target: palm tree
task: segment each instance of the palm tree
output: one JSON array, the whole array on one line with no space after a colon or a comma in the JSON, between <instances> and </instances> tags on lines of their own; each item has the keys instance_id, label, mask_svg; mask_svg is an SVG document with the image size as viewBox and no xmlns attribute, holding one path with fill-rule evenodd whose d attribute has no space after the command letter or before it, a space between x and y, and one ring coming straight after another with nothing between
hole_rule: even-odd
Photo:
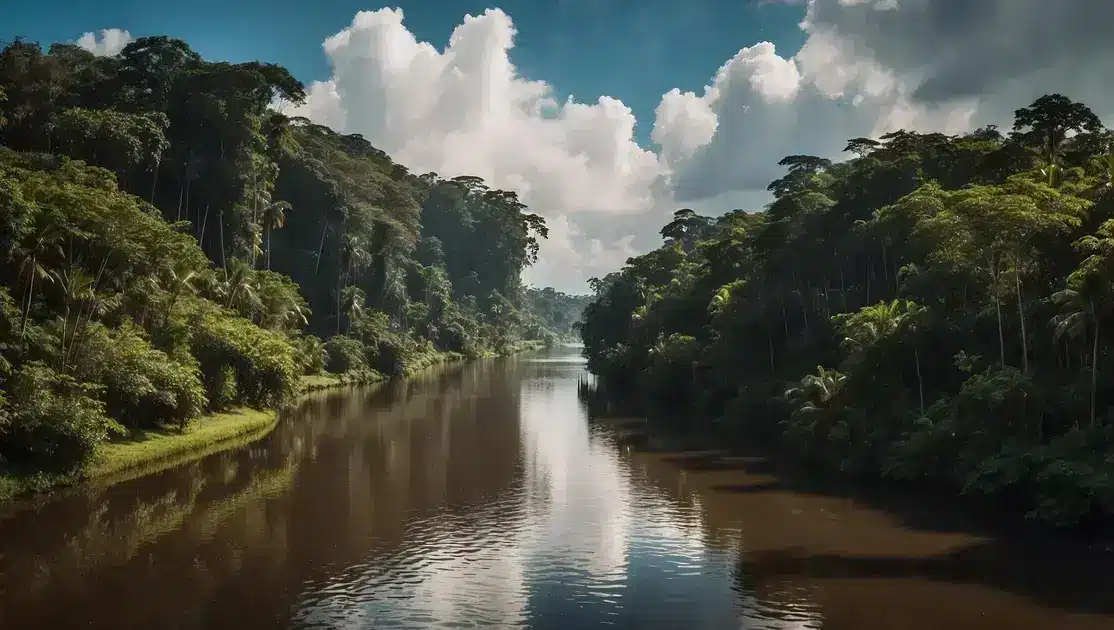
<instances>
[{"instance_id":1,"label":"palm tree","mask_svg":"<svg viewBox=\"0 0 1114 630\"><path fill-rule=\"evenodd\" d=\"M363 312L363 307L365 303L365 294L358 286L348 286L343 289L343 300L342 311L347 316L348 320L345 333L347 335L351 329L352 322L358 319Z\"/></svg>"},{"instance_id":2,"label":"palm tree","mask_svg":"<svg viewBox=\"0 0 1114 630\"><path fill-rule=\"evenodd\" d=\"M1094 329L1092 340L1090 408L1090 424L1094 427L1096 420L1097 360L1098 356L1099 327L1094 299L1072 288L1068 288L1053 294L1052 299L1061 307L1061 313L1053 317L1050 322L1054 329L1054 340L1058 341L1065 335L1073 339L1086 335L1087 328L1093 325Z\"/></svg>"},{"instance_id":3,"label":"palm tree","mask_svg":"<svg viewBox=\"0 0 1114 630\"><path fill-rule=\"evenodd\" d=\"M62 290L64 303L64 313L60 353L62 357L62 364L61 368L64 372L67 353L67 337L71 315L75 304L93 298L93 291L94 279L80 267L71 265L67 268L52 274L56 282ZM77 333L77 325L74 326L73 339Z\"/></svg>"},{"instance_id":4,"label":"palm tree","mask_svg":"<svg viewBox=\"0 0 1114 630\"><path fill-rule=\"evenodd\" d=\"M1092 340L1090 414L1092 427L1096 422L1096 397L1100 323L1114 301L1114 291L1111 287L1114 282L1114 220L1107 220L1098 229L1096 234L1083 237L1074 244L1075 248L1088 256L1068 278L1068 287L1053 295L1053 299L1061 308L1061 313L1051 320L1054 330L1054 336L1057 340L1065 334L1072 338L1084 336L1088 326L1093 326L1094 332Z\"/></svg>"},{"instance_id":5,"label":"palm tree","mask_svg":"<svg viewBox=\"0 0 1114 630\"><path fill-rule=\"evenodd\" d=\"M230 264L224 285L226 300L226 307L239 309L245 302L255 297L255 286L251 266L238 259L233 259Z\"/></svg>"},{"instance_id":6,"label":"palm tree","mask_svg":"<svg viewBox=\"0 0 1114 630\"><path fill-rule=\"evenodd\" d=\"M784 394L794 407L793 414L809 414L827 410L829 402L839 393L846 378L843 374L835 370L830 370L818 365L817 373L804 376L797 387L787 389Z\"/></svg>"},{"instance_id":7,"label":"palm tree","mask_svg":"<svg viewBox=\"0 0 1114 630\"><path fill-rule=\"evenodd\" d=\"M912 332L925 309L911 300L894 299L889 302L883 302L864 308L852 315L844 315L835 317L843 326L844 344L853 350L852 360L860 356L861 350L893 334ZM921 414L923 417L925 408L923 382L918 345L912 342L918 385L918 390Z\"/></svg>"},{"instance_id":8,"label":"palm tree","mask_svg":"<svg viewBox=\"0 0 1114 630\"><path fill-rule=\"evenodd\" d=\"M265 256L265 268L269 270L271 267L271 233L272 229L281 229L285 224L285 219L286 213L292 210L292 205L285 201L280 201L276 202L269 202L263 209L263 221L266 235Z\"/></svg>"},{"instance_id":9,"label":"palm tree","mask_svg":"<svg viewBox=\"0 0 1114 630\"><path fill-rule=\"evenodd\" d=\"M23 314L20 331L20 339L24 338L30 310L34 297L35 280L53 282L53 277L48 267L43 264L43 260L51 253L61 254L60 242L63 235L57 217L53 212L41 212L34 215L27 234L22 243L15 248L14 255L20 262L20 277L27 277L27 286L23 302Z\"/></svg>"},{"instance_id":10,"label":"palm tree","mask_svg":"<svg viewBox=\"0 0 1114 630\"><path fill-rule=\"evenodd\" d=\"M257 292L258 299L256 306L260 313L259 325L264 328L281 332L301 328L308 324L308 309L304 307L300 300L299 296L274 285L261 284Z\"/></svg>"},{"instance_id":11,"label":"palm tree","mask_svg":"<svg viewBox=\"0 0 1114 630\"><path fill-rule=\"evenodd\" d=\"M179 298L184 294L193 294L196 290L195 282L199 277L199 272L186 263L181 262L167 270L166 286L170 294L167 304L163 325L168 323L175 305Z\"/></svg>"}]
</instances>

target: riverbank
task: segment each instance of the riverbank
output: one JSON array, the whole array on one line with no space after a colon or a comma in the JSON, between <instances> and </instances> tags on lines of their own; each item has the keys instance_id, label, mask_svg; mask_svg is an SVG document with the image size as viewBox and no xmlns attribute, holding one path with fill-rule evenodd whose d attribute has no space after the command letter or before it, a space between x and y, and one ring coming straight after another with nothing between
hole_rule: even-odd
<instances>
[{"instance_id":1,"label":"riverbank","mask_svg":"<svg viewBox=\"0 0 1114 630\"><path fill-rule=\"evenodd\" d=\"M595 398L588 404L595 406L590 420L597 425L606 426L620 444L636 452L661 455L687 470L741 470L754 474L769 475L778 488L809 494L847 498L883 511L892 511L896 496L938 512L961 515L965 528L1019 534L1101 544L1106 548L1114 544L1114 520L1109 512L1092 512L1067 524L1057 522L1040 511L1049 509L1050 505L1039 505L1033 495L1006 491L989 492L979 488L967 488L945 478L901 478L865 470L842 469L815 457L784 440L747 432L706 418L679 424L667 415L659 415L620 404L608 408L603 400ZM1089 490L1085 479L1077 478L1074 485L1063 484L1063 494L1071 500ZM581 400L592 395L582 389Z\"/></svg>"},{"instance_id":2,"label":"riverbank","mask_svg":"<svg viewBox=\"0 0 1114 630\"><path fill-rule=\"evenodd\" d=\"M42 472L0 474L0 503L40 494L79 484L109 485L157 472L228 449L238 447L265 437L275 428L280 412L271 408L262 410L244 407L204 416L182 431L172 428L141 431L104 445L93 462L82 472L68 475ZM342 375L323 373L301 377L298 396L339 387L373 384L390 380L377 372L350 379ZM418 364L410 366L402 379L438 366L468 360L467 356L457 353L445 352L429 356ZM539 350L547 345L541 341L521 341L501 353L478 358L492 358Z\"/></svg>"},{"instance_id":3,"label":"riverbank","mask_svg":"<svg viewBox=\"0 0 1114 630\"><path fill-rule=\"evenodd\" d=\"M94 460L82 473L69 475L45 472L0 474L0 503L82 483L117 482L156 472L198 458L262 438L275 427L280 410L243 407L204 416L182 431L172 428L139 431L122 439L103 445ZM331 374L302 376L299 396L312 392L356 383ZM375 382L366 379L360 383Z\"/></svg>"}]
</instances>

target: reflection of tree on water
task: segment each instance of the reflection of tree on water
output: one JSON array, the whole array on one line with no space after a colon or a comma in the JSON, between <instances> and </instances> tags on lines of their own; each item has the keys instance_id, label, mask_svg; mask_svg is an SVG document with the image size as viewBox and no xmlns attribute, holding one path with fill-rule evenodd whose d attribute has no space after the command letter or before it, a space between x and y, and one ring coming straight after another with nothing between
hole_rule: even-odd
<instances>
[{"instance_id":1,"label":"reflection of tree on water","mask_svg":"<svg viewBox=\"0 0 1114 630\"><path fill-rule=\"evenodd\" d=\"M81 606L64 594L81 592L91 607L103 597L104 606L119 601L118 580L110 579L126 569L132 588L156 589L159 595L144 602L129 601L124 610L114 612L113 622L145 623L143 614L152 612L153 602L184 604L241 570L241 557L235 553L207 554L202 549L213 544L220 529L235 527L240 548L262 547L277 531L267 521L256 518L260 502L289 490L299 462L295 451L284 457L265 457L255 452L228 453L166 472L161 484L135 483L73 495L60 502L45 505L31 522L13 518L0 525L3 558L0 570L4 580L0 603L5 627L62 627L66 624L50 625L48 613L68 614L62 609L41 609L32 614L34 625L19 623L12 606L2 604L21 600L62 601ZM177 581L168 583L163 568L176 562L186 548L194 551L193 565L205 568L191 575L189 586ZM282 554L269 557L270 562L283 562Z\"/></svg>"},{"instance_id":2,"label":"reflection of tree on water","mask_svg":"<svg viewBox=\"0 0 1114 630\"><path fill-rule=\"evenodd\" d=\"M415 613L438 619L467 618L505 620L517 606L516 584L522 584L513 559L517 524L524 522L518 445L517 382L509 361L500 366L480 362L457 376L439 381L438 387L396 387L384 398L392 404L372 407L362 426L351 425L351 433L369 432L368 439L333 443L337 448L362 449L359 473L347 469L349 477L370 480L369 492L358 491L347 498L354 507L346 513L362 520L342 529L362 537L348 545L353 554L344 569L307 584L295 614L295 624L359 625L369 619L402 619ZM333 598L331 593L359 593L358 597ZM335 541L340 533L335 525L329 529ZM461 611L460 604L475 608Z\"/></svg>"},{"instance_id":3,"label":"reflection of tree on water","mask_svg":"<svg viewBox=\"0 0 1114 630\"><path fill-rule=\"evenodd\" d=\"M802 582L792 576L772 576L750 570L748 564L740 563L735 566L733 587L738 596L740 630L759 630L819 629L825 627L822 611L814 599L813 587L807 582Z\"/></svg>"}]
</instances>

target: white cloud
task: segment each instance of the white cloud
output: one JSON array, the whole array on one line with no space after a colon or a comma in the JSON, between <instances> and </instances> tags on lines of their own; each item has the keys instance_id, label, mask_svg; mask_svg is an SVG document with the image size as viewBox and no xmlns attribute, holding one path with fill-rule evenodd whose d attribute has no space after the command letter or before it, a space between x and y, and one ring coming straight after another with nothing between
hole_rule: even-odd
<instances>
[{"instance_id":1,"label":"white cloud","mask_svg":"<svg viewBox=\"0 0 1114 630\"><path fill-rule=\"evenodd\" d=\"M76 41L76 45L98 56L113 56L122 51L133 39L129 31L114 28L100 30L100 39L92 32L86 32Z\"/></svg>"},{"instance_id":2,"label":"white cloud","mask_svg":"<svg viewBox=\"0 0 1114 630\"><path fill-rule=\"evenodd\" d=\"M543 262L529 272L531 280L569 290L580 290L587 276L608 272L634 252L630 234L609 234L608 222L615 216L643 214L654 209L654 185L664 171L656 154L639 146L634 139L635 116L621 101L603 96L594 103L556 102L548 84L523 78L508 57L516 33L509 16L495 8L479 16L466 16L443 51L416 39L403 24L403 13L398 8L359 12L350 26L325 41L324 48L334 67L332 79L311 85L306 104L291 111L350 133L359 133L415 172L435 171L447 177L465 174L481 176L493 186L515 190L533 211L545 216L551 227L551 238L542 245Z\"/></svg>"},{"instance_id":3,"label":"white cloud","mask_svg":"<svg viewBox=\"0 0 1114 630\"><path fill-rule=\"evenodd\" d=\"M667 216L681 204L705 209L711 200L746 200L745 209L756 209L765 199L764 186L779 175L776 161L788 153L836 154L849 136L879 133L902 126L938 126L952 131L970 124L971 106L938 108L911 103L908 87L891 72L849 46L835 33L817 27L796 57L781 56L768 41L743 48L723 66L701 94L672 90L661 97L651 137L661 150L657 153L640 147L634 138L635 116L621 101L603 96L594 103L556 102L549 84L520 76L510 58L516 32L509 16L497 9L464 18L443 50L417 39L404 25L401 9L359 12L350 26L326 40L323 47L334 68L332 79L311 85L306 104L291 111L348 133L359 133L416 172L436 171L446 176L478 175L497 187L514 189L532 209L546 217L552 231L537 266L527 272L526 280L567 290L583 290L585 279L617 269L628 257L660 243L658 231Z\"/></svg>"},{"instance_id":4,"label":"white cloud","mask_svg":"<svg viewBox=\"0 0 1114 630\"><path fill-rule=\"evenodd\" d=\"M857 55L836 34L816 28L794 57L780 57L772 43L764 42L742 49L720 69L701 97L688 97L684 104L691 112L673 115L676 120L713 118L717 132L697 150L688 145L689 158L673 162L671 146L663 144L663 154L670 160L672 189L678 202L688 203L733 193L756 193L783 173L775 163L786 154L811 154L837 158L848 137L878 135L900 128L930 129L953 133L970 127L975 108L971 100L937 105L914 103L910 97L911 88L907 82L869 57Z\"/></svg>"},{"instance_id":5,"label":"white cloud","mask_svg":"<svg viewBox=\"0 0 1114 630\"><path fill-rule=\"evenodd\" d=\"M516 33L510 17L497 8L463 19L443 49L419 40L403 25L403 12L394 8L359 12L350 25L322 44L334 68L331 79L310 85L308 102L292 111L346 133L359 133L415 172L436 171L444 176L478 175L497 187L515 190L551 227L538 264L527 272L526 280L568 291L584 290L586 278L615 270L629 256L660 244L658 231L672 210L685 206L710 215L735 208L756 209L769 199L764 187L783 172L775 163L789 153L838 157L848 137L877 136L899 128L955 133L988 123L1009 126L1014 110L1051 91L1090 104L1101 117L1114 116L1114 40L1107 31L1114 18L1114 3L1091 0L764 0L806 5L802 23L807 42L788 55L767 41L746 46L724 64L700 93L673 90L661 96L650 136L658 151L641 148L634 138L635 115L621 101L604 96L591 103L555 100L550 84L521 76L510 59ZM114 54L131 38L127 32L109 28L99 39L87 32L78 44L99 54Z\"/></svg>"}]
</instances>

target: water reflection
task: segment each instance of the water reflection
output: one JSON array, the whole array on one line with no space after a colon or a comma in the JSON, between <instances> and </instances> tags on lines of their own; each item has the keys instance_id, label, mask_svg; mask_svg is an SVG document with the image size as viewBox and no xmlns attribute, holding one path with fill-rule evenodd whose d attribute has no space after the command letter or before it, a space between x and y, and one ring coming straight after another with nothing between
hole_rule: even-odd
<instances>
[{"instance_id":1,"label":"water reflection","mask_svg":"<svg viewBox=\"0 0 1114 630\"><path fill-rule=\"evenodd\" d=\"M1038 545L1019 548L957 528L914 527L890 510L837 494L800 489L746 461L712 454L639 454L624 446L613 427L588 422L575 394L585 366L573 348L547 354L458 366L373 389L317 394L286 414L274 434L253 446L104 489L87 489L0 519L0 628L176 628L577 627L798 629L811 628L1106 628L1111 624L1112 563L1095 553Z\"/></svg>"}]
</instances>

